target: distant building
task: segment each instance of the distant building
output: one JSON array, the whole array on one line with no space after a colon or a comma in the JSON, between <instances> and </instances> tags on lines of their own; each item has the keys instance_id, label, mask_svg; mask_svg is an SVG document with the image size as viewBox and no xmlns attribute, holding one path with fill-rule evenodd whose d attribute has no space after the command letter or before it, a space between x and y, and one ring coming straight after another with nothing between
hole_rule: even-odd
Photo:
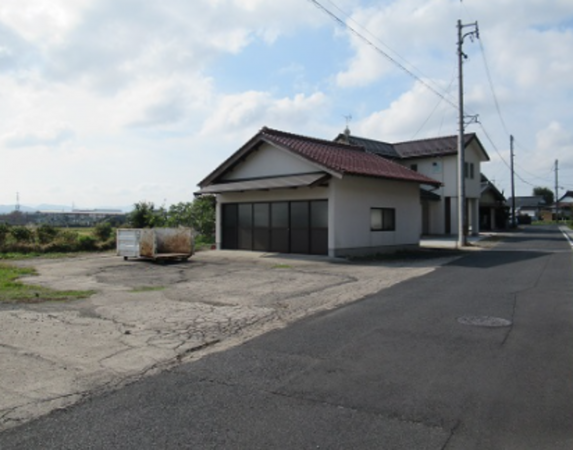
<instances>
[{"instance_id":1,"label":"distant building","mask_svg":"<svg viewBox=\"0 0 573 450\"><path fill-rule=\"evenodd\" d=\"M526 221L530 222L533 221L540 220L543 210L545 210L550 206L545 203L543 196L523 196L519 197L515 196L515 213L520 223L525 221L519 219L527 217ZM512 198L508 198L508 205L512 206L513 202Z\"/></svg>"},{"instance_id":2,"label":"distant building","mask_svg":"<svg viewBox=\"0 0 573 450\"><path fill-rule=\"evenodd\" d=\"M127 215L120 210L110 209L105 209L82 210L75 209L70 212L62 211L39 211L31 213L14 212L9 214L0 215L0 221L12 225L40 225L45 224L60 227L90 227L106 221L118 226L125 223Z\"/></svg>"}]
</instances>

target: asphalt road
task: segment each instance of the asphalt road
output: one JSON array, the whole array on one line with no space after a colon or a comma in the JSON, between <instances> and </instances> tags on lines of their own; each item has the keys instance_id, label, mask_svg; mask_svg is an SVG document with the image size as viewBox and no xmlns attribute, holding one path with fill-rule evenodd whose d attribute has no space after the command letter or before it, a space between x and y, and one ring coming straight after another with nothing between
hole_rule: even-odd
<instances>
[{"instance_id":1,"label":"asphalt road","mask_svg":"<svg viewBox=\"0 0 573 450\"><path fill-rule=\"evenodd\" d=\"M328 449L573 449L573 260L570 246L557 228L528 228L490 251L474 252L430 274L397 285L354 304L305 319L285 329L266 334L243 345L135 383L121 389L0 434L0 449Z\"/></svg>"}]
</instances>

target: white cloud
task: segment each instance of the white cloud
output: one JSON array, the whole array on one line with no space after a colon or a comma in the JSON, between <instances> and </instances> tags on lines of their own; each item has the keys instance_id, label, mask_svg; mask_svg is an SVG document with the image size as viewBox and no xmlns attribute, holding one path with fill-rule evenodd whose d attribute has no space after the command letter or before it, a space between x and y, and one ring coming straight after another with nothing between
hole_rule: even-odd
<instances>
[{"instance_id":1,"label":"white cloud","mask_svg":"<svg viewBox=\"0 0 573 450\"><path fill-rule=\"evenodd\" d=\"M4 136L3 140L6 146L10 148L37 146L58 146L74 137L74 133L69 127L60 125L44 125L34 132L22 131L15 131Z\"/></svg>"},{"instance_id":2,"label":"white cloud","mask_svg":"<svg viewBox=\"0 0 573 450\"><path fill-rule=\"evenodd\" d=\"M412 88L390 104L388 108L374 112L356 124L356 134L389 142L393 142L440 135L455 134L456 123L455 119L457 112L449 103L438 98L421 83L417 81ZM444 83L433 83L436 85L444 87Z\"/></svg>"},{"instance_id":3,"label":"white cloud","mask_svg":"<svg viewBox=\"0 0 573 450\"><path fill-rule=\"evenodd\" d=\"M564 127L560 122L554 121L536 133L536 152L537 158L534 158L534 162L540 159L546 159L549 154L554 156L554 159L558 160L563 164L567 165L569 168L573 168L573 133ZM532 163L534 167L535 162Z\"/></svg>"},{"instance_id":4,"label":"white cloud","mask_svg":"<svg viewBox=\"0 0 573 450\"><path fill-rule=\"evenodd\" d=\"M429 76L433 75L428 64L430 60L428 52L441 53L446 43L450 43L455 35L454 20L455 13L451 6L451 0L401 0L370 7L357 9L346 23L358 32L391 58L420 76L422 72ZM348 32L351 45L356 52L349 62L347 69L337 74L336 81L340 87L364 86L379 80L384 76L403 70L397 68L396 64L352 33ZM451 36L442 31L452 29Z\"/></svg>"},{"instance_id":5,"label":"white cloud","mask_svg":"<svg viewBox=\"0 0 573 450\"><path fill-rule=\"evenodd\" d=\"M92 0L51 0L47 2L40 0L3 0L0 6L0 22L6 24L26 40L42 46L61 42L69 30L78 24L81 12L90 4Z\"/></svg>"},{"instance_id":6,"label":"white cloud","mask_svg":"<svg viewBox=\"0 0 573 450\"><path fill-rule=\"evenodd\" d=\"M299 94L291 98L273 98L269 93L254 91L249 91L240 94L224 96L220 99L214 112L206 121L202 130L202 135L217 135L223 133L229 136L237 137L252 134L254 129L264 126L298 130L304 129L311 122L320 121L321 112L327 104L326 96L322 93L315 93L309 96Z\"/></svg>"},{"instance_id":7,"label":"white cloud","mask_svg":"<svg viewBox=\"0 0 573 450\"><path fill-rule=\"evenodd\" d=\"M128 0L2 0L0 6L0 146L2 154L0 203L13 202L14 192L20 191L23 198L38 197L32 203L71 203L90 208L102 203L124 205L146 198L157 203L188 200L199 181L264 125L318 137L334 137L343 127L342 114L351 113L355 119L350 125L354 134L390 141L457 133L456 110L428 90L336 24L307 0L272 2L263 0L168 0L153 3ZM455 72L455 23L459 16L467 23L478 20L497 96L509 128L526 149L519 153L519 164L535 173L535 166L549 166L556 159L573 166L569 125L573 120L570 104L573 99L573 3L569 0L555 0L550 2L502 0L495 3L472 0L398 0L390 1L336 0L336 4L445 90ZM479 43L467 42L463 49L470 55L464 66L467 112L477 113L505 157L508 139L500 124L481 59ZM493 159L486 168L502 180L507 170L478 127L468 131L477 131ZM310 34L314 40L309 48L321 49L313 56L299 45ZM224 82L215 78L222 65L228 72ZM243 78L233 85L234 63ZM257 57L265 52L266 59L259 67ZM329 74L324 68L337 66Z\"/></svg>"},{"instance_id":8,"label":"white cloud","mask_svg":"<svg viewBox=\"0 0 573 450\"><path fill-rule=\"evenodd\" d=\"M58 0L47 6L44 1L27 0L27 6L18 8L15 0L7 0L8 4L0 7L0 35L7 35L0 50L0 68L4 65L11 71L19 61L19 70L33 69L49 75L54 82L81 83L106 95L113 95L130 84L133 79L142 76L169 75L176 71L200 73L213 60L225 54L237 54L257 38L271 44L283 33L290 32L302 24L313 25L312 15L298 17L296 3L221 0L217 1L205 0L171 0L161 3L147 3L143 5L138 0L110 0L86 1L75 3L70 0ZM36 65L32 65L21 57L22 53L35 55ZM296 0L300 4L307 6L304 0Z\"/></svg>"}]
</instances>

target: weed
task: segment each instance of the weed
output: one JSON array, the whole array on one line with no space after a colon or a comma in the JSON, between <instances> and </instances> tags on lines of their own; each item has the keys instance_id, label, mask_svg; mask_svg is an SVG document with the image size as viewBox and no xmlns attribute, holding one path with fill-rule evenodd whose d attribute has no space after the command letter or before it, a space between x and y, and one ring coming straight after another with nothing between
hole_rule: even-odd
<instances>
[{"instance_id":1,"label":"weed","mask_svg":"<svg viewBox=\"0 0 573 450\"><path fill-rule=\"evenodd\" d=\"M37 275L36 269L30 268L23 268L3 263L0 263L0 302L20 303L36 303L56 300L63 301L86 298L94 294L94 291L60 291L40 286L25 284L17 280L22 277Z\"/></svg>"},{"instance_id":2,"label":"weed","mask_svg":"<svg viewBox=\"0 0 573 450\"><path fill-rule=\"evenodd\" d=\"M130 291L133 292L141 292L160 291L166 289L166 287L164 286L141 286L139 287L135 287Z\"/></svg>"}]
</instances>

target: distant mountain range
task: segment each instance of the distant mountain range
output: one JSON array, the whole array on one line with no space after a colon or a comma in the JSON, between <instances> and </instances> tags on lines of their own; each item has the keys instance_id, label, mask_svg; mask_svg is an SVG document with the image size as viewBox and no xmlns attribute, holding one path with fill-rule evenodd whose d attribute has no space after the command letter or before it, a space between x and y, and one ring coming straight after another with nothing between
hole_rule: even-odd
<instances>
[{"instance_id":1,"label":"distant mountain range","mask_svg":"<svg viewBox=\"0 0 573 450\"><path fill-rule=\"evenodd\" d=\"M70 212L73 210L70 206L50 204L41 204L34 206L20 205L20 211L23 212L52 211ZM118 209L124 212L128 212L132 210L134 206L124 207L116 207L103 206L95 208L77 208L80 209L103 209L107 210L111 209L114 210ZM10 213L16 210L16 205L12 204L13 205L0 205L0 214L5 214Z\"/></svg>"}]
</instances>

